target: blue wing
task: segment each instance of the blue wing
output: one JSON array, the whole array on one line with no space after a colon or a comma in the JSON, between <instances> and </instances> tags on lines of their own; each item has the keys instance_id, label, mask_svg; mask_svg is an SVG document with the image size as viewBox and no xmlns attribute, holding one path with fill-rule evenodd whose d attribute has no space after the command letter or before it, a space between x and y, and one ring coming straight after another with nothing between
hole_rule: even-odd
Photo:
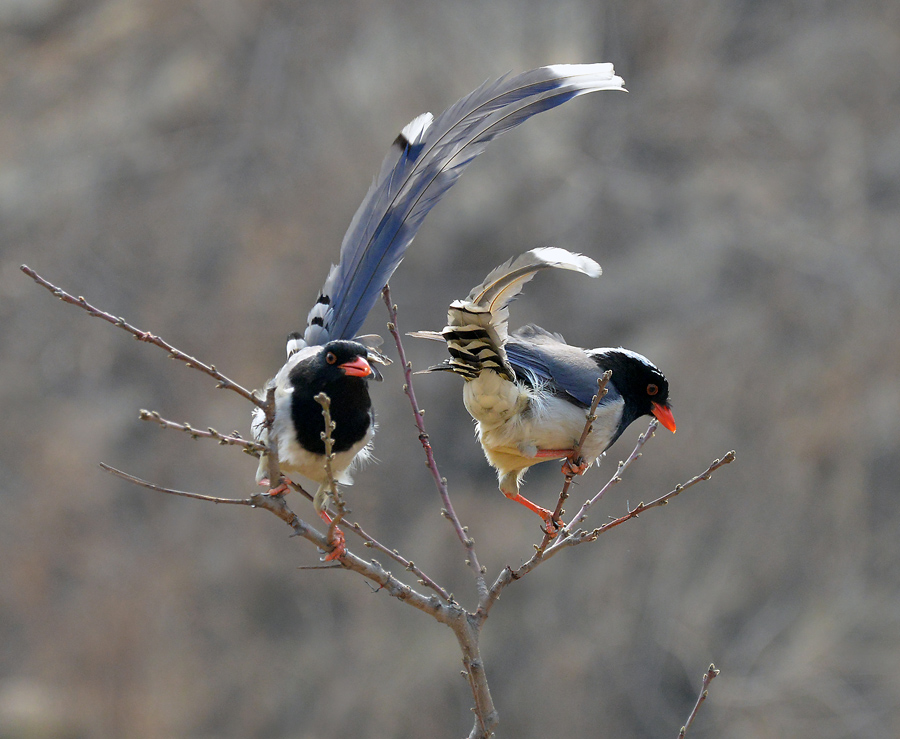
<instances>
[{"instance_id":1,"label":"blue wing","mask_svg":"<svg viewBox=\"0 0 900 739\"><path fill-rule=\"evenodd\" d=\"M552 65L484 84L433 119L427 113L413 120L395 141L378 175L352 220L342 244L339 264L332 268L316 306L311 310L304 338L307 344L320 344L332 339L352 338L357 333L381 291L400 262L427 214L460 176L467 165L484 150L490 141L536 114L555 107L579 95L603 89L623 89L623 81L615 75L612 64Z\"/></svg>"},{"instance_id":2,"label":"blue wing","mask_svg":"<svg viewBox=\"0 0 900 739\"><path fill-rule=\"evenodd\" d=\"M508 360L518 375L532 382L538 381L547 384L552 391L566 394L585 407L589 407L597 390L597 381L603 372L599 365L581 348L568 345L560 335L551 333L537 326L527 325L513 332L505 346ZM619 395L610 383L604 402L614 400Z\"/></svg>"}]
</instances>

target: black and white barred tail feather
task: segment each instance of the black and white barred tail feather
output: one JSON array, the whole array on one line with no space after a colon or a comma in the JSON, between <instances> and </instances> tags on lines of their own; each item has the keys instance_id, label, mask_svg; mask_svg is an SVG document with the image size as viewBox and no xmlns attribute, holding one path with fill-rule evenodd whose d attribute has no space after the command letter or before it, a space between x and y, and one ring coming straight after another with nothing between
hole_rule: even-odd
<instances>
[{"instance_id":1,"label":"black and white barred tail feather","mask_svg":"<svg viewBox=\"0 0 900 739\"><path fill-rule=\"evenodd\" d=\"M413 332L414 337L445 341L451 358L444 363L425 371L451 371L473 380L484 370L493 370L505 379L514 382L517 375L508 360L505 348L508 337L509 305L538 271L551 268L572 270L595 278L601 275L600 265L588 257L555 247L545 247L534 249L508 261L492 271L481 285L474 288L466 299L453 301L448 309L448 325L440 332Z\"/></svg>"},{"instance_id":2,"label":"black and white barred tail feather","mask_svg":"<svg viewBox=\"0 0 900 739\"><path fill-rule=\"evenodd\" d=\"M400 261L428 212L457 180L467 165L484 150L490 141L533 116L557 106L577 96L594 91L624 89L622 79L615 75L612 64L580 64L549 66L486 83L433 119L428 113L419 116L406 126L396 139L368 193L353 218L342 244L339 265L333 266L308 319L308 325L303 338L307 345L318 345L334 339L349 339L355 335Z\"/></svg>"}]
</instances>

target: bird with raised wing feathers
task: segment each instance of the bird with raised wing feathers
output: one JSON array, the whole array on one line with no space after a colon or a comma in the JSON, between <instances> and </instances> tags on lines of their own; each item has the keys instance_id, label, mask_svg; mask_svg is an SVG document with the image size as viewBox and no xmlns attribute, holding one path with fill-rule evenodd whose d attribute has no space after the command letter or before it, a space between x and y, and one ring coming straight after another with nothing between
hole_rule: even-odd
<instances>
[{"instance_id":1,"label":"bird with raised wing feathers","mask_svg":"<svg viewBox=\"0 0 900 739\"><path fill-rule=\"evenodd\" d=\"M555 107L579 95L595 91L623 89L623 81L615 75L612 64L552 65L484 84L436 117L421 114L401 130L343 238L338 265L333 266L307 319L306 332L291 334L287 344L287 361L266 387L274 387L275 404L274 419L269 429L262 409L254 411L253 436L267 446L272 435L281 471L291 474L298 473L320 484L314 499L316 511L329 523L325 508L331 481L326 473L322 410L314 397L322 391L330 397L334 448L331 472L339 482L348 483L351 465L369 456L375 422L367 382L381 378L371 363L386 361L377 351L377 338L356 335L428 213L455 182L468 164L485 149L490 141L536 114ZM337 531L334 549L326 559L339 558L345 549ZM269 460L263 454L256 479L264 484ZM271 491L274 495L288 489L281 485Z\"/></svg>"},{"instance_id":2,"label":"bird with raised wing feathers","mask_svg":"<svg viewBox=\"0 0 900 739\"><path fill-rule=\"evenodd\" d=\"M550 534L559 529L552 512L521 496L519 489L524 473L531 466L550 459L564 459L563 472L581 475L622 433L631 422L644 415L653 415L672 433L676 428L669 402L668 382L660 370L644 356L623 348L584 349L567 344L562 336L529 324L508 335L509 304L538 271L550 268L567 269L598 278L602 269L593 259L558 248L536 248L496 268L466 299L452 302L448 312L448 325L440 332L416 332L411 335L446 342L451 357L442 364L424 371L451 371L464 377L463 401L476 423L476 433L489 463L496 469L502 493L542 517ZM598 380L608 370L612 371L605 396L600 400L592 428L577 456L575 448L582 435Z\"/></svg>"}]
</instances>

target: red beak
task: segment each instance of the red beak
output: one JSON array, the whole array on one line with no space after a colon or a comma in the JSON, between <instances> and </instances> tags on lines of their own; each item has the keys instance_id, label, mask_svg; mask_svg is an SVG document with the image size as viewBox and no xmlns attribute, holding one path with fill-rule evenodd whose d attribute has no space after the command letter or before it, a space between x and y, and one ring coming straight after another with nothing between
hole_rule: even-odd
<instances>
[{"instance_id":1,"label":"red beak","mask_svg":"<svg viewBox=\"0 0 900 739\"><path fill-rule=\"evenodd\" d=\"M671 410L668 406L657 403L652 403L652 413L665 428L674 433L676 430L676 424Z\"/></svg>"},{"instance_id":2,"label":"red beak","mask_svg":"<svg viewBox=\"0 0 900 739\"><path fill-rule=\"evenodd\" d=\"M355 377L364 378L374 374L373 369L363 357L360 356L348 362L339 365L346 375Z\"/></svg>"}]
</instances>

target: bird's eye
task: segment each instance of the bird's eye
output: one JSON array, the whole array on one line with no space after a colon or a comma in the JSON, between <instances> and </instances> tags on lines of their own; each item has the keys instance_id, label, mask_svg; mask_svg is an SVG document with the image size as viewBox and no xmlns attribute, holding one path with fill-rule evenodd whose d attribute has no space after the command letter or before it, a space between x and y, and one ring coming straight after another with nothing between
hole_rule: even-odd
<instances>
[{"instance_id":1,"label":"bird's eye","mask_svg":"<svg viewBox=\"0 0 900 739\"><path fill-rule=\"evenodd\" d=\"M336 355L332 352L328 352L325 357L326 362L330 365L334 365L337 361Z\"/></svg>"},{"instance_id":2,"label":"bird's eye","mask_svg":"<svg viewBox=\"0 0 900 739\"><path fill-rule=\"evenodd\" d=\"M652 383L647 385L647 395L653 396L658 393L659 389L657 385Z\"/></svg>"}]
</instances>

